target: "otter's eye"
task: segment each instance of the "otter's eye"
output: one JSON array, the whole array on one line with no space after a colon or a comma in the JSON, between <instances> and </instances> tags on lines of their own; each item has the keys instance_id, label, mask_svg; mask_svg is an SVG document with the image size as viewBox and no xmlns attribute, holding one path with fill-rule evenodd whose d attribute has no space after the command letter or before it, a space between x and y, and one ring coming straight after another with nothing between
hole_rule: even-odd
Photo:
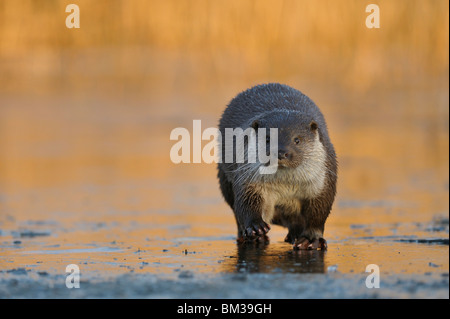
<instances>
[{"instance_id":1,"label":"otter's eye","mask_svg":"<svg viewBox=\"0 0 450 319\"><path fill-rule=\"evenodd\" d=\"M297 136L294 140L295 144L299 144L300 142L300 140Z\"/></svg>"}]
</instances>

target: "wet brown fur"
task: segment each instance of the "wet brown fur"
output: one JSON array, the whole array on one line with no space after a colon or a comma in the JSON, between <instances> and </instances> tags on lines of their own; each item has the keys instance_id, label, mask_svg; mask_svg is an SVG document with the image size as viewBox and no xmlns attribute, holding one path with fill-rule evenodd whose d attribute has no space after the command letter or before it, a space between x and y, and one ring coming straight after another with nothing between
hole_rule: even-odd
<instances>
[{"instance_id":1,"label":"wet brown fur","mask_svg":"<svg viewBox=\"0 0 450 319\"><path fill-rule=\"evenodd\" d=\"M305 136L309 136L309 140L304 142L303 149L294 154L291 165L295 166L300 165L296 161L307 161L309 148L319 146L324 152L323 160L317 160L318 164L312 162L310 166L324 174L324 179L319 192L310 194L311 189L314 185L304 180L303 175L289 173L295 171L280 171L278 175L254 180L236 179L239 174L233 173L243 165L236 163L218 163L218 175L223 196L234 212L238 228L238 239L250 239L264 236L270 228L269 223L280 225L289 229L285 240L294 244L294 248L305 249L326 248L326 241L322 238L326 220L331 211L336 193L337 173L337 163L335 151L329 139L325 121L320 111L312 101L300 92L287 86L278 84L268 84L258 86L243 92L233 99L221 118L219 127L223 136L225 127L233 128L240 127L244 129L250 126L260 117L266 120L268 128L278 124L278 129L294 130L303 130ZM287 139L283 142L287 148L292 147ZM282 170L287 169L295 170L295 168L278 168Z\"/></svg>"}]
</instances>

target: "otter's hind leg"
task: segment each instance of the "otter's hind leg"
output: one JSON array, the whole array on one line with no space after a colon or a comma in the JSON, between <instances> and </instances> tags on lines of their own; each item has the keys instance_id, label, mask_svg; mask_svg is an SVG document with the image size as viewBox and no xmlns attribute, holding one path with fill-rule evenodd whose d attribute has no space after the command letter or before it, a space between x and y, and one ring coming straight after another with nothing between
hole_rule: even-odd
<instances>
[{"instance_id":1,"label":"otter's hind leg","mask_svg":"<svg viewBox=\"0 0 450 319\"><path fill-rule=\"evenodd\" d=\"M285 238L284 241L289 243L294 244L295 240L303 233L303 227L298 218L295 214L286 214L284 208L276 205L275 210L275 214L271 224L282 226L288 228L288 233Z\"/></svg>"},{"instance_id":2,"label":"otter's hind leg","mask_svg":"<svg viewBox=\"0 0 450 319\"><path fill-rule=\"evenodd\" d=\"M299 235L303 233L303 226L302 226L298 224L293 224L288 226L288 233L285 238L284 241L289 243L294 244L297 238L298 238L301 236Z\"/></svg>"}]
</instances>

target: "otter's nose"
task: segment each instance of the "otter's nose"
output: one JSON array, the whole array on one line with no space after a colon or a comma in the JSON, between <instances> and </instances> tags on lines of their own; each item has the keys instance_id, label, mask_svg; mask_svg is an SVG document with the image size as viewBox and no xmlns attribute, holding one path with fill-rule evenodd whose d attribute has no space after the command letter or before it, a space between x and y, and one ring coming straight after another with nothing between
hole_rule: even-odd
<instances>
[{"instance_id":1,"label":"otter's nose","mask_svg":"<svg viewBox=\"0 0 450 319\"><path fill-rule=\"evenodd\" d=\"M278 159L281 160L287 159L289 157L289 153L285 150L279 150L278 153Z\"/></svg>"}]
</instances>

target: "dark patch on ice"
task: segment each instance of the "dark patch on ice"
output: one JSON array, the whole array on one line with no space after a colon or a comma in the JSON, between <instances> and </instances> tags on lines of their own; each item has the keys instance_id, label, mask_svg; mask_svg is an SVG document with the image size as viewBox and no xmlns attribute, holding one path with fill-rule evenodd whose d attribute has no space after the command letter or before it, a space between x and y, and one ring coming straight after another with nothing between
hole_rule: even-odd
<instances>
[{"instance_id":1,"label":"dark patch on ice","mask_svg":"<svg viewBox=\"0 0 450 319\"><path fill-rule=\"evenodd\" d=\"M52 235L48 232L41 232L35 231L28 230L24 231L20 231L19 234L20 237L24 237L31 238L43 236L48 236Z\"/></svg>"},{"instance_id":2,"label":"dark patch on ice","mask_svg":"<svg viewBox=\"0 0 450 319\"><path fill-rule=\"evenodd\" d=\"M6 271L8 273L16 275L27 275L27 270L24 268L19 268L15 269L11 269Z\"/></svg>"},{"instance_id":3,"label":"dark patch on ice","mask_svg":"<svg viewBox=\"0 0 450 319\"><path fill-rule=\"evenodd\" d=\"M428 244L445 245L449 245L449 239L447 238L420 238L416 239L398 239L394 241L402 242L413 243Z\"/></svg>"}]
</instances>

